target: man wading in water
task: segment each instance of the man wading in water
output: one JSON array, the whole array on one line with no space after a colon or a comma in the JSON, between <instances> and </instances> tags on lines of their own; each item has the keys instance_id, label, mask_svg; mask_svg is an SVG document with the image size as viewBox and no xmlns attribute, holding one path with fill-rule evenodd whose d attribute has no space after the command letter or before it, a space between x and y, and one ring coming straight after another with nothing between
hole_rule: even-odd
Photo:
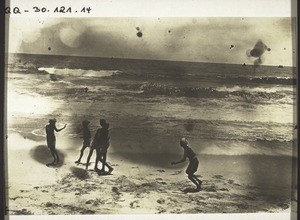
<instances>
[{"instance_id":1,"label":"man wading in water","mask_svg":"<svg viewBox=\"0 0 300 220\"><path fill-rule=\"evenodd\" d=\"M197 178L194 174L197 170L198 168L199 162L193 150L188 146L188 142L186 138L181 138L180 143L181 147L184 149L184 153L183 158L179 161L175 162L171 162L171 165L173 165L181 163L187 160L185 159L188 158L189 160L189 164L187 169L186 170L187 175L188 173L188 177L196 186L196 191L200 191L201 187L202 181Z\"/></svg>"},{"instance_id":2,"label":"man wading in water","mask_svg":"<svg viewBox=\"0 0 300 220\"><path fill-rule=\"evenodd\" d=\"M53 162L46 164L48 166L57 165L55 164L59 163L59 158L58 154L56 150L56 138L54 132L54 131L58 132L66 128L66 123L63 128L59 129L56 128L56 119L50 119L48 125L46 125L46 135L47 145L50 150L51 154L52 155L54 159Z\"/></svg>"}]
</instances>

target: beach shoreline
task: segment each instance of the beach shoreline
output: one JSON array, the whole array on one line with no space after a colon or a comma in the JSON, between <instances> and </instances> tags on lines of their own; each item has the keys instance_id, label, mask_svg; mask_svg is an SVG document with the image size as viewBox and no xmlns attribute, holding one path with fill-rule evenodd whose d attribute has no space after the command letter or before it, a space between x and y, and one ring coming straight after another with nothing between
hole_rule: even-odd
<instances>
[{"instance_id":1,"label":"beach shoreline","mask_svg":"<svg viewBox=\"0 0 300 220\"><path fill-rule=\"evenodd\" d=\"M77 141L77 149L73 150L66 148L58 149L63 158L61 166L50 168L45 165L51 160L51 156L45 144L36 141L26 140L27 149L13 149L12 144L8 150L9 213L13 215L42 214L121 214L132 213L147 214L170 213L239 213L270 212L289 212L291 207L291 175L285 171L290 169L292 159L288 157L257 156L253 155L249 156L198 155L200 162L199 168L196 173L203 182L202 191L195 193L185 193L184 190L194 187L187 178L185 171L187 163L175 167L170 165L171 161L179 159L181 155L163 155L108 153L108 160L115 169L112 175L100 176L93 170L94 155L88 172L84 170L84 165L73 163L79 155L81 142ZM82 162L84 162L88 153L86 149ZM264 167L268 168L268 172L264 171ZM14 161L9 159L14 157Z\"/></svg>"}]
</instances>

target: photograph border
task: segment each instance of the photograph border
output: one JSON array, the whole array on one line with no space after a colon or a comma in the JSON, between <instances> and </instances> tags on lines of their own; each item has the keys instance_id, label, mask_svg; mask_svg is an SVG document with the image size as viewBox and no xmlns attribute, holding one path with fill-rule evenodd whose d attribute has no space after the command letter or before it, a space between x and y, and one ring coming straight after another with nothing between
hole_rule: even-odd
<instances>
[{"instance_id":1,"label":"photograph border","mask_svg":"<svg viewBox=\"0 0 300 220\"><path fill-rule=\"evenodd\" d=\"M91 5L93 11L97 11L101 17L105 17L109 16L116 17L141 17L144 15L146 17L194 17L198 12L200 17L206 17L208 12L212 11L217 14L212 17L226 17L226 15L237 17L249 17L253 16L262 17L280 17L287 14L285 3L290 1L290 16L296 18L297 27L299 31L297 8L297 0L281 0L276 2L269 0L252 0L254 1L236 0L222 1L223 0L200 1L195 1L189 0L184 2L177 0L145 1L129 0L117 1L113 0L109 1L98 1L88 0L84 1L74 0L71 6L78 5L81 7ZM252 213L250 214L245 213L241 214L222 214L218 216L214 214L198 214L194 215L184 214L189 219L198 219L200 215L202 219L253 219L253 217L262 217L265 219L277 220L289 217L286 213ZM59 15L55 14L44 15L31 13L24 15L15 14L7 15L1 12L1 26L5 28L1 35L1 63L3 73L6 72L7 54L7 50L8 46L7 41L8 37L7 34L9 26L9 16L38 16L55 17ZM2 201L0 216L4 216L6 212L6 205L8 202L7 189L7 179L5 173L7 173L7 154L5 147L1 147L0 155L1 165L1 172L3 172L1 186ZM182 219L182 214L174 215L168 215L158 214L156 215L101 215L100 219L137 219L144 218L145 220L152 219ZM1 100L3 104L2 113L3 117L1 117L0 122L2 125L0 131L1 133L0 142L2 146L6 146L6 123L5 119L6 109L6 101L5 97L6 91L5 74L3 74L1 80L0 88ZM53 216L12 216L8 218L12 220L27 219L70 219L74 220L81 219L99 219L99 215L87 216L89 215L81 216L77 215L73 216L64 216L57 215ZM4 8L10 5L15 8L17 4L20 8L26 5L32 7L37 4L42 4L37 0L26 1L18 0L3 1ZM70 4L69 0L51 1L46 2L47 7L53 7L53 5ZM296 62L296 71L298 76L298 69L299 65L298 54L298 35L295 33ZM300 123L298 115L299 103L298 99L299 95L298 91L299 79L297 76L297 109L295 115L295 122ZM293 180L294 185L298 183L299 170L298 163L293 167L292 171L298 174ZM296 137L297 151L295 154L299 157L298 143L299 137L299 133L297 129L297 139ZM291 213L291 219L297 218L298 213ZM72 17L75 15L61 14L59 16ZM99 15L91 13L90 15L85 14L86 17ZM214 7L221 3L222 6ZM205 3L209 2L205 8ZM165 16L159 15L165 13ZM297 193L299 199L299 190ZM199 4L201 6L194 7ZM297 207L299 214L299 207Z\"/></svg>"}]
</instances>

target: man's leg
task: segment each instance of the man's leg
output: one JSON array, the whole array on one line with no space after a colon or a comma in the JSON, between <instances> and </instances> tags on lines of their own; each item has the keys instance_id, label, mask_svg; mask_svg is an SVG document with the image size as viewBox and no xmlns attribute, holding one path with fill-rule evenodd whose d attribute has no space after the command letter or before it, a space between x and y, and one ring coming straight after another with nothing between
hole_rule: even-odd
<instances>
[{"instance_id":1,"label":"man's leg","mask_svg":"<svg viewBox=\"0 0 300 220\"><path fill-rule=\"evenodd\" d=\"M105 172L106 156L106 152L105 152L101 154L101 156L102 162L101 160L102 164L102 171Z\"/></svg>"},{"instance_id":2,"label":"man's leg","mask_svg":"<svg viewBox=\"0 0 300 220\"><path fill-rule=\"evenodd\" d=\"M83 145L80 151L80 156L78 160L74 162L76 163L80 163L81 160L85 149L86 149L86 146Z\"/></svg>"},{"instance_id":3,"label":"man's leg","mask_svg":"<svg viewBox=\"0 0 300 220\"><path fill-rule=\"evenodd\" d=\"M51 166L55 164L56 162L56 157L55 153L53 149L55 149L53 147L49 147L50 152L53 158L53 161L50 163L45 164L48 166Z\"/></svg>"},{"instance_id":4,"label":"man's leg","mask_svg":"<svg viewBox=\"0 0 300 220\"><path fill-rule=\"evenodd\" d=\"M201 187L202 181L193 174L194 179L198 182Z\"/></svg>"},{"instance_id":5,"label":"man's leg","mask_svg":"<svg viewBox=\"0 0 300 220\"><path fill-rule=\"evenodd\" d=\"M196 186L197 189L200 189L200 186L198 182L194 179L194 175L193 174L189 174L188 177Z\"/></svg>"},{"instance_id":6,"label":"man's leg","mask_svg":"<svg viewBox=\"0 0 300 220\"><path fill-rule=\"evenodd\" d=\"M56 156L54 150L55 149L51 147L50 150L50 152L54 160L53 160L52 164L54 164L56 161Z\"/></svg>"},{"instance_id":7,"label":"man's leg","mask_svg":"<svg viewBox=\"0 0 300 220\"><path fill-rule=\"evenodd\" d=\"M98 170L98 163L100 159L100 153L99 149L96 149L96 157L94 170Z\"/></svg>"},{"instance_id":8,"label":"man's leg","mask_svg":"<svg viewBox=\"0 0 300 220\"><path fill-rule=\"evenodd\" d=\"M113 168L106 162L106 158L107 152L104 153L103 152L99 158L99 161L102 162L102 170L100 170L104 172L105 171L105 167L106 165L109 169L108 174L110 174L113 170Z\"/></svg>"},{"instance_id":9,"label":"man's leg","mask_svg":"<svg viewBox=\"0 0 300 220\"><path fill-rule=\"evenodd\" d=\"M92 156L94 149L91 148L89 152L89 154L87 158L86 169L88 169L89 164L91 156Z\"/></svg>"},{"instance_id":10,"label":"man's leg","mask_svg":"<svg viewBox=\"0 0 300 220\"><path fill-rule=\"evenodd\" d=\"M54 153L56 157L56 163L59 163L60 159L58 154L55 148L54 149Z\"/></svg>"}]
</instances>

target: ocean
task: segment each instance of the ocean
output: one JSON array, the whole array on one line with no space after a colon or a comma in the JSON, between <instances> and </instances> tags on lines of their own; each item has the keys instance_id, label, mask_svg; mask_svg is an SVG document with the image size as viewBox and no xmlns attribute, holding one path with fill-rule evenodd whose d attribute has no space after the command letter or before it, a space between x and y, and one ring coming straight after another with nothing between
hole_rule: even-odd
<instances>
[{"instance_id":1,"label":"ocean","mask_svg":"<svg viewBox=\"0 0 300 220\"><path fill-rule=\"evenodd\" d=\"M99 118L106 118L111 126L112 151L117 152L142 153L181 153L178 140L182 137L187 137L191 146L199 155L249 155L292 156L296 148L294 141L295 130L296 74L295 68L289 67L243 65L238 64L205 63L128 59L18 54L10 54L8 64L8 105L8 116L15 120L8 120L8 129L43 136L44 132L44 126L50 117L56 117L60 123L68 123L68 129L63 133L69 137L76 137L76 133L83 119L90 119L92 135L98 125ZM35 125L29 123L29 118L35 118Z\"/></svg>"}]
</instances>

